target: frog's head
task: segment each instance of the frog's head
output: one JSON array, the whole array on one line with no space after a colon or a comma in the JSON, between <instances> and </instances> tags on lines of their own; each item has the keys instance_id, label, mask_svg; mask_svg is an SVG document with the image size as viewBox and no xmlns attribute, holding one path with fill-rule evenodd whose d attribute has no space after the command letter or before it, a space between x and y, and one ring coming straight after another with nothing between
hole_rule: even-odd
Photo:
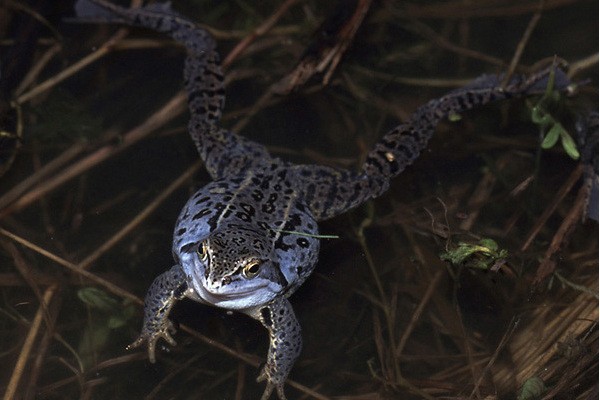
<instances>
[{"instance_id":1,"label":"frog's head","mask_svg":"<svg viewBox=\"0 0 600 400\"><path fill-rule=\"evenodd\" d=\"M190 298L224 308L242 310L269 302L288 287L288 282L282 272L274 250L273 241L266 233L249 227L227 228L214 230L203 240L183 245L177 255L188 278L188 283L191 290Z\"/></svg>"}]
</instances>

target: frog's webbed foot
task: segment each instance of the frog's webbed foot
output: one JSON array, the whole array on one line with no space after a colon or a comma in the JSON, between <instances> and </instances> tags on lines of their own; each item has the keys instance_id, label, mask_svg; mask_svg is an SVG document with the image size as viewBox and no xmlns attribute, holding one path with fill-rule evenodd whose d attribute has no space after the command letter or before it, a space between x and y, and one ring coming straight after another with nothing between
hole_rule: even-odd
<instances>
[{"instance_id":1,"label":"frog's webbed foot","mask_svg":"<svg viewBox=\"0 0 600 400\"><path fill-rule=\"evenodd\" d=\"M275 391L279 399L282 400L286 400L284 392L284 388L285 378L278 377L273 365L266 364L263 368L260 375L257 379L257 383L258 382L266 381L266 386L262 396L260 400L268 400L275 389Z\"/></svg>"},{"instance_id":2,"label":"frog's webbed foot","mask_svg":"<svg viewBox=\"0 0 600 400\"><path fill-rule=\"evenodd\" d=\"M156 358L155 353L157 341L162 338L171 346L176 346L176 341L170 336L176 332L176 330L171 321L167 319L159 326L152 326L147 329L145 325L142 332L135 341L128 345L126 349L129 350L140 347L147 341L148 357L150 362L155 364Z\"/></svg>"},{"instance_id":3,"label":"frog's webbed foot","mask_svg":"<svg viewBox=\"0 0 600 400\"><path fill-rule=\"evenodd\" d=\"M168 318L169 313L176 301L184 297L187 289L187 283L185 279L185 275L180 265L176 265L168 271L160 275L155 279L150 287L146 296L144 308L144 319L142 331L139 337L127 347L128 350L139 347L147 341L149 360L151 363L155 363L156 359L155 355L156 345L159 339L162 338L171 345L175 347L176 343L171 334L175 334L175 329L172 323Z\"/></svg>"}]
</instances>

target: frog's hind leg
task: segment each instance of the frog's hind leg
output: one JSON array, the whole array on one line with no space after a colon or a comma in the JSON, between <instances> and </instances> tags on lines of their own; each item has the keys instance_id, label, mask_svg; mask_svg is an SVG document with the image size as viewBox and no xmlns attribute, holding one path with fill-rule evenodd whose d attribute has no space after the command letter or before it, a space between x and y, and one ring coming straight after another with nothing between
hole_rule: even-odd
<instances>
[{"instance_id":1,"label":"frog's hind leg","mask_svg":"<svg viewBox=\"0 0 600 400\"><path fill-rule=\"evenodd\" d=\"M360 172L352 172L324 166L307 165L294 167L299 186L298 191L304 194L304 199L317 221L335 216L361 204L368 200L379 196L389 188L390 181L414 161L425 148L439 122L450 115L460 113L494 101L539 93L543 93L548 83L551 69L546 69L527 79L515 78L505 87L501 86L502 76L485 75L470 84L431 101L417 109L407 121L387 133L368 154ZM557 70L553 85L559 90L564 90L570 83L563 71Z\"/></svg>"},{"instance_id":2,"label":"frog's hind leg","mask_svg":"<svg viewBox=\"0 0 600 400\"><path fill-rule=\"evenodd\" d=\"M225 101L224 79L215 43L209 33L184 17L171 10L170 3L155 4L139 9L128 9L117 6L104 0L78 0L75 6L78 22L114 22L146 27L168 35L185 46L188 52L184 70L185 86L191 117L189 126L190 134L211 176L216 179L236 174L272 159L264 146L217 127Z\"/></svg>"}]
</instances>

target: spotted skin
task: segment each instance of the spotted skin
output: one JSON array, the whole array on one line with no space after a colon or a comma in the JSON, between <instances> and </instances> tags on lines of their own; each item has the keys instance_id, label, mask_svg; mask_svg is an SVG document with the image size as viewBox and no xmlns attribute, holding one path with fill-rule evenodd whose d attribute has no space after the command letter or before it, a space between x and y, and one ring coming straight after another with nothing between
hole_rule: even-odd
<instances>
[{"instance_id":1,"label":"spotted skin","mask_svg":"<svg viewBox=\"0 0 600 400\"><path fill-rule=\"evenodd\" d=\"M355 172L319 165L296 165L272 157L263 146L217 126L224 103L223 78L214 42L206 31L161 4L138 9L125 9L102 0L79 0L76 5L77 18L85 22L116 22L147 27L166 34L185 45L188 51L184 69L185 85L191 116L189 127L190 134L213 181L196 192L185 205L176 223L172 249L176 264L154 280L146 296L142 332L130 349L147 343L150 362L154 362L156 343L161 337L174 346L168 314L176 301L186 297L199 302L244 313L260 321L270 333L270 344L266 363L257 380L267 382L262 399L267 400L275 391L280 399L285 399L284 383L302 347L301 330L288 299L313 271L318 258L319 246L317 222L340 214L384 193L388 188L391 180L413 162L426 146L438 123L450 114L462 112L490 102L544 91L549 71L543 71L526 80L516 79L503 89L499 88L501 77L484 76L467 86L427 103L416 111L408 121L387 133L368 155L360 171ZM555 84L563 89L569 82L560 72Z\"/></svg>"}]
</instances>

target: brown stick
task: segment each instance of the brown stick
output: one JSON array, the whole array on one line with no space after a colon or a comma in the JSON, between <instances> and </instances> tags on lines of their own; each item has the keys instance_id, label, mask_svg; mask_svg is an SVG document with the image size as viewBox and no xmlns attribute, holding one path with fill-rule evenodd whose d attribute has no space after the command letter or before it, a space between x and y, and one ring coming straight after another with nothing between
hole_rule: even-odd
<instances>
[{"instance_id":1,"label":"brown stick","mask_svg":"<svg viewBox=\"0 0 600 400\"><path fill-rule=\"evenodd\" d=\"M80 142L75 144L38 170L30 176L12 188L2 196L0 198L0 211L15 201L29 189L50 175L84 151L86 147L86 144Z\"/></svg>"},{"instance_id":2,"label":"brown stick","mask_svg":"<svg viewBox=\"0 0 600 400\"><path fill-rule=\"evenodd\" d=\"M435 18L446 19L469 18L502 17L509 18L515 16L527 14L534 12L538 9L539 5L532 2L505 2L507 5L498 5L502 2L480 0L475 2L456 1L422 6L405 6L404 8L395 10L399 18L412 20L413 19ZM580 2L580 0L547 0L546 9L551 9L561 7L575 3ZM408 4L399 2L399 4Z\"/></svg>"},{"instance_id":3,"label":"brown stick","mask_svg":"<svg viewBox=\"0 0 600 400\"><path fill-rule=\"evenodd\" d=\"M428 304L431 297L435 291L441 279L444 274L444 270L438 270L432 279L427 286L427 289L420 301L419 304L411 317L411 319L407 327L404 331L402 336L395 350L396 357L400 357L409 338L417 324L417 322L421 317L426 305Z\"/></svg>"},{"instance_id":4,"label":"brown stick","mask_svg":"<svg viewBox=\"0 0 600 400\"><path fill-rule=\"evenodd\" d=\"M544 257L537 270L536 275L532 283L532 288L537 288L552 274L556 266L556 262L552 258L564 245L575 226L580 220L583 211L584 197L585 192L584 187L581 187L574 204L558 229L544 255Z\"/></svg>"},{"instance_id":5,"label":"brown stick","mask_svg":"<svg viewBox=\"0 0 600 400\"><path fill-rule=\"evenodd\" d=\"M26 194L10 206L0 212L0 218L12 212L20 210L47 193L69 180L105 160L109 157L123 150L158 128L164 125L184 110L186 100L183 92L179 92L159 110L150 117L143 123L130 131L123 136L123 141L117 145L108 145L101 148L80 161L72 165L61 174L42 184Z\"/></svg>"},{"instance_id":6,"label":"brown stick","mask_svg":"<svg viewBox=\"0 0 600 400\"><path fill-rule=\"evenodd\" d=\"M541 14L544 8L545 4L545 0L540 0L539 8L535 13L531 19L519 43L518 44L510 63L501 86L505 88L508 84L514 73L520 60L526 45L529 40L534 29L537 25L541 17Z\"/></svg>"},{"instance_id":7,"label":"brown stick","mask_svg":"<svg viewBox=\"0 0 600 400\"><path fill-rule=\"evenodd\" d=\"M80 275L92 281L98 285L103 287L108 291L113 293L118 296L131 299L136 303L142 305L143 301L136 296L123 289L116 285L85 270L80 268L76 265L18 236L0 227L0 234L1 234L19 243L54 261L79 275Z\"/></svg>"},{"instance_id":8,"label":"brown stick","mask_svg":"<svg viewBox=\"0 0 600 400\"><path fill-rule=\"evenodd\" d=\"M249 35L236 45L236 46L227 56L222 63L224 67L228 66L234 59L238 57L243 50L253 41L258 37L264 35L281 17L292 5L299 0L286 0L264 23L257 28Z\"/></svg>"},{"instance_id":9,"label":"brown stick","mask_svg":"<svg viewBox=\"0 0 600 400\"><path fill-rule=\"evenodd\" d=\"M6 391L3 400L13 400L17 391L18 385L24 371L26 363L33 348L34 342L40 328L44 313L56 289L56 286L51 286L46 289L43 297L43 301L40 305L32 323L24 343L20 354L14 369Z\"/></svg>"},{"instance_id":10,"label":"brown stick","mask_svg":"<svg viewBox=\"0 0 600 400\"><path fill-rule=\"evenodd\" d=\"M111 52L113 45L125 35L126 31L125 30L121 30L105 43L96 51L90 54L79 61L63 70L59 73L31 90L19 96L16 100L17 104L22 104L28 101L54 86L61 82L102 57Z\"/></svg>"},{"instance_id":11,"label":"brown stick","mask_svg":"<svg viewBox=\"0 0 600 400\"><path fill-rule=\"evenodd\" d=\"M78 264L79 268L85 269L107 251L120 241L123 237L129 233L145 219L169 196L186 181L189 179L200 169L202 163L199 159L179 177L164 190L147 206L128 223L123 227L114 235L91 254Z\"/></svg>"},{"instance_id":12,"label":"brown stick","mask_svg":"<svg viewBox=\"0 0 600 400\"><path fill-rule=\"evenodd\" d=\"M0 199L0 218L10 213L20 210L57 187L131 145L177 116L185 109L186 100L184 92L179 92L160 109L144 122L124 135L122 143L117 146L104 146L80 161L74 164L59 175L49 180L21 197L10 207L1 210L21 195L32 185L41 178L37 176L28 178L27 183L16 187ZM126 31L121 30L95 52L43 83L16 99L19 104L29 100L55 85L110 52L124 35ZM230 64L249 43L257 37L267 32L286 10L298 0L288 0L283 5L249 36L243 40L230 53L223 62L224 67Z\"/></svg>"},{"instance_id":13,"label":"brown stick","mask_svg":"<svg viewBox=\"0 0 600 400\"><path fill-rule=\"evenodd\" d=\"M521 248L521 251L525 251L530 245L553 212L554 212L558 205L564 198L581 176L582 170L581 166L580 166L574 170L558 192L553 200L544 211L537 221L535 225L532 229L527 239Z\"/></svg>"}]
</instances>

